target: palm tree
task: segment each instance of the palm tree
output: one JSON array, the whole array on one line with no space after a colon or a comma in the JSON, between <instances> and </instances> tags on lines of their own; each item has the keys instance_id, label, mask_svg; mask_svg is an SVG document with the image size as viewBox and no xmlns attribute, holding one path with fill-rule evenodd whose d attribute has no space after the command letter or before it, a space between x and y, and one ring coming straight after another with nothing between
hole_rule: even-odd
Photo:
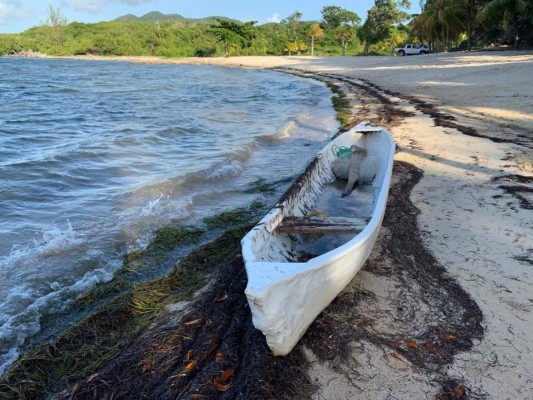
<instances>
[{"instance_id":1,"label":"palm tree","mask_svg":"<svg viewBox=\"0 0 533 400\"><path fill-rule=\"evenodd\" d=\"M512 24L514 32L514 41L513 48L516 50L518 46L519 39L518 28L518 23L521 15L526 12L528 4L528 0L490 0L482 7L477 16L478 20L481 22L485 22L489 23L493 21L501 21L505 28L510 23Z\"/></svg>"},{"instance_id":2,"label":"palm tree","mask_svg":"<svg viewBox=\"0 0 533 400\"><path fill-rule=\"evenodd\" d=\"M436 0L438 11L437 17L441 25L443 45L443 49L450 49L450 37L458 36L462 30L464 19L462 13L462 9L460 1L454 0Z\"/></svg>"},{"instance_id":3,"label":"palm tree","mask_svg":"<svg viewBox=\"0 0 533 400\"><path fill-rule=\"evenodd\" d=\"M311 38L311 56L315 55L314 54L314 43L315 39L323 36L324 32L322 28L321 28L319 24L315 23L310 26L309 35Z\"/></svg>"},{"instance_id":4,"label":"palm tree","mask_svg":"<svg viewBox=\"0 0 533 400\"><path fill-rule=\"evenodd\" d=\"M478 9L479 11L479 6L480 0L461 0L462 5L467 26L467 49L469 53L471 50L471 40L473 24L475 23L475 19Z\"/></svg>"},{"instance_id":5,"label":"palm tree","mask_svg":"<svg viewBox=\"0 0 533 400\"><path fill-rule=\"evenodd\" d=\"M433 37L437 36L438 29L440 31L440 47L442 52L450 48L450 38L457 38L464 28L465 15L461 3L464 0L429 0L425 5L422 13L415 18L419 21L414 23L414 26L422 31L426 36Z\"/></svg>"},{"instance_id":6,"label":"palm tree","mask_svg":"<svg viewBox=\"0 0 533 400\"><path fill-rule=\"evenodd\" d=\"M430 48L435 49L435 43L439 35L439 26L437 18L433 18L429 13L425 12L418 15L409 23L410 27L411 34L419 39L423 42L427 42L430 46Z\"/></svg>"}]
</instances>

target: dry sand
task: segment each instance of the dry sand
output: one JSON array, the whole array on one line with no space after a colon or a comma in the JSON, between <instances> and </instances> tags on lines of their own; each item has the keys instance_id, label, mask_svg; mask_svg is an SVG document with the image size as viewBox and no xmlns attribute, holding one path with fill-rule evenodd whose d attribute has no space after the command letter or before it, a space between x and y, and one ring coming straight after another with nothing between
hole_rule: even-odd
<instances>
[{"instance_id":1,"label":"dry sand","mask_svg":"<svg viewBox=\"0 0 533 400\"><path fill-rule=\"evenodd\" d=\"M410 112L399 125L390 127L399 148L396 158L423 170L423 176L412 191L410 200L419 211L416 221L424 246L447 272L440 280L453 280L472 298L482 312L483 336L468 351L460 352L447 364L429 372L400 355L363 339L351 345L351 353L344 360L320 361L309 351L309 357L314 361L311 376L320 386L316 399L370 398L377 399L461 398L463 385L469 398L512 399L533 399L533 213L533 78L533 54L524 52L461 53L406 57L338 58L296 57L243 57L212 59L163 60L170 63L209 64L258 68L281 68L292 72L306 71L319 76L327 75L349 80L352 84L375 89L392 101L395 109ZM394 314L384 312L389 303L403 293L397 281L368 268L359 274L341 297L363 290L377 299L366 311L372 318L372 329L381 334L395 326ZM430 348L420 335L431 311L421 303L418 308L427 315L419 321L413 320L412 330L404 337L413 339L416 346ZM442 381L448 379L452 384L446 398L442 391ZM441 126L427 113L441 112ZM163 62L159 59L132 59L132 61ZM407 293L403 299L407 302L416 298ZM390 234L385 226L382 237Z\"/></svg>"}]
</instances>

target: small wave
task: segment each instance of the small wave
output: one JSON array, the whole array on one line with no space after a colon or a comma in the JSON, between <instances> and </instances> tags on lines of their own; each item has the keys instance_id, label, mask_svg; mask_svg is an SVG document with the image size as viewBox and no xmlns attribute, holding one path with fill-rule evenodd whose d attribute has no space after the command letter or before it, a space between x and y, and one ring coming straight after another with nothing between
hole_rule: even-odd
<instances>
[{"instance_id":1,"label":"small wave","mask_svg":"<svg viewBox=\"0 0 533 400\"><path fill-rule=\"evenodd\" d=\"M229 164L220 164L213 168L212 172L208 173L205 177L207 180L212 181L219 180L223 178L232 177L240 175L243 169L241 162L236 160L232 160Z\"/></svg>"},{"instance_id":2,"label":"small wave","mask_svg":"<svg viewBox=\"0 0 533 400\"><path fill-rule=\"evenodd\" d=\"M57 89L57 93L76 93L80 92L80 90L71 88L62 88L58 90Z\"/></svg>"},{"instance_id":3,"label":"small wave","mask_svg":"<svg viewBox=\"0 0 533 400\"><path fill-rule=\"evenodd\" d=\"M0 304L0 320L2 324L0 328L0 342L4 344L0 352L0 375L18 358L21 348L28 338L38 333L41 328L41 319L44 315L62 312L79 294L84 293L93 288L96 284L107 282L112 279L113 274L103 269L96 269L85 274L82 278L71 285L63 287L58 281L50 284L50 293L42 294L26 286L12 288L9 295L4 303ZM8 315L1 310L10 310L11 303L20 301L21 298L30 304L19 312Z\"/></svg>"},{"instance_id":4,"label":"small wave","mask_svg":"<svg viewBox=\"0 0 533 400\"><path fill-rule=\"evenodd\" d=\"M0 351L0 378L9 367L12 364L17 360L20 355L20 353L16 348L12 348L4 354Z\"/></svg>"},{"instance_id":5,"label":"small wave","mask_svg":"<svg viewBox=\"0 0 533 400\"><path fill-rule=\"evenodd\" d=\"M292 119L284 123L275 134L266 137L267 140L273 141L277 141L289 139L306 139L316 141L323 141L334 132L338 126L338 122L335 120L335 116L327 108L322 110L320 109L314 111L313 113L308 109L301 112Z\"/></svg>"},{"instance_id":6,"label":"small wave","mask_svg":"<svg viewBox=\"0 0 533 400\"><path fill-rule=\"evenodd\" d=\"M163 196L162 192L158 198L148 202L148 204L141 209L140 216L143 217L152 214L154 209L155 209Z\"/></svg>"},{"instance_id":7,"label":"small wave","mask_svg":"<svg viewBox=\"0 0 533 400\"><path fill-rule=\"evenodd\" d=\"M40 257L47 257L64 252L73 246L83 243L84 239L78 236L74 230L68 219L66 229L62 229L56 225L54 225L42 230L42 240L35 240L27 245L14 245L9 256L0 257L0 266L4 269L13 269L19 267L24 264L28 264L34 262Z\"/></svg>"},{"instance_id":8,"label":"small wave","mask_svg":"<svg viewBox=\"0 0 533 400\"><path fill-rule=\"evenodd\" d=\"M304 128L307 122L312 119L312 117L309 110L302 111L292 119L285 122L278 130L275 134L271 136L271 139L276 140L281 140L297 136L301 136L305 133L302 128Z\"/></svg>"},{"instance_id":9,"label":"small wave","mask_svg":"<svg viewBox=\"0 0 533 400\"><path fill-rule=\"evenodd\" d=\"M296 131L298 127L298 126L296 122L297 121L291 120L285 123L272 138L276 140L281 140L286 139L292 136Z\"/></svg>"},{"instance_id":10,"label":"small wave","mask_svg":"<svg viewBox=\"0 0 533 400\"><path fill-rule=\"evenodd\" d=\"M210 167L210 169L200 174L200 179L209 181L213 181L237 176L241 174L243 170L243 163L250 158L257 146L256 142L251 142L242 147L233 151L220 155L226 158L223 160Z\"/></svg>"},{"instance_id":11,"label":"small wave","mask_svg":"<svg viewBox=\"0 0 533 400\"><path fill-rule=\"evenodd\" d=\"M243 162L249 159L254 151L258 145L254 142L252 142L244 146L229 153L223 154L231 160L240 161L238 162Z\"/></svg>"}]
</instances>

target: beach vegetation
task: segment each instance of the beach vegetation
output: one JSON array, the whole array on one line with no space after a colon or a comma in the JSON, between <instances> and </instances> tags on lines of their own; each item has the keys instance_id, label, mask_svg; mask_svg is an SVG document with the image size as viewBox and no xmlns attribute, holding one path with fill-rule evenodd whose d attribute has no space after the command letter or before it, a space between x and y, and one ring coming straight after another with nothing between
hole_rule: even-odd
<instances>
[{"instance_id":1,"label":"beach vegetation","mask_svg":"<svg viewBox=\"0 0 533 400\"><path fill-rule=\"evenodd\" d=\"M517 49L520 37L519 28L519 22L528 10L528 3L531 10L531 3L526 0L490 0L481 7L477 16L478 20L482 23L495 23L500 25L505 28L510 27L512 28L513 36L513 45L514 49ZM533 15L529 14L530 21Z\"/></svg>"},{"instance_id":2,"label":"beach vegetation","mask_svg":"<svg viewBox=\"0 0 533 400\"><path fill-rule=\"evenodd\" d=\"M293 41L288 43L284 51L290 56L291 55L295 54L300 55L307 50L308 47L306 43L302 41Z\"/></svg>"},{"instance_id":3,"label":"beach vegetation","mask_svg":"<svg viewBox=\"0 0 533 400\"><path fill-rule=\"evenodd\" d=\"M357 31L359 27L360 18L356 13L337 6L327 6L322 9L322 22L324 29L340 43L342 51L340 55L346 56L347 45L357 37Z\"/></svg>"},{"instance_id":4,"label":"beach vegetation","mask_svg":"<svg viewBox=\"0 0 533 400\"><path fill-rule=\"evenodd\" d=\"M253 40L256 36L256 30L254 26L257 21L251 21L244 23L237 22L221 19L216 19L217 23L210 26L209 31L211 33L217 38L217 43L223 43L224 55L226 56L230 55L230 51L236 49L250 48Z\"/></svg>"},{"instance_id":5,"label":"beach vegetation","mask_svg":"<svg viewBox=\"0 0 533 400\"><path fill-rule=\"evenodd\" d=\"M68 20L61 10L59 6L54 8L50 3L47 12L47 16L46 20L44 24L45 25L53 27L63 27L68 24Z\"/></svg>"},{"instance_id":6,"label":"beach vegetation","mask_svg":"<svg viewBox=\"0 0 533 400\"><path fill-rule=\"evenodd\" d=\"M464 49L469 51L474 47L479 47L501 45L507 45L517 49L523 37L525 40L524 47L533 47L533 6L526 0L426 0L421 4L422 12L414 17L409 24L410 30L410 41L415 42L414 38L428 43L434 51L451 51L457 49Z\"/></svg>"},{"instance_id":7,"label":"beach vegetation","mask_svg":"<svg viewBox=\"0 0 533 400\"><path fill-rule=\"evenodd\" d=\"M341 44L342 52L341 56L346 56L346 50L348 43L356 38L356 34L354 30L349 26L345 25L343 25L336 30L336 35L338 39Z\"/></svg>"},{"instance_id":8,"label":"beach vegetation","mask_svg":"<svg viewBox=\"0 0 533 400\"><path fill-rule=\"evenodd\" d=\"M18 35L4 34L0 34L0 55L18 53L26 50L30 50L30 48L25 48L24 44Z\"/></svg>"},{"instance_id":9,"label":"beach vegetation","mask_svg":"<svg viewBox=\"0 0 533 400\"><path fill-rule=\"evenodd\" d=\"M324 35L324 31L320 26L318 23L315 23L310 26L309 32L309 36L311 39L311 56L314 56L314 48L315 40L316 40L320 38Z\"/></svg>"},{"instance_id":10,"label":"beach vegetation","mask_svg":"<svg viewBox=\"0 0 533 400\"><path fill-rule=\"evenodd\" d=\"M290 41L297 41L301 34L300 27L301 29L301 21L303 14L298 11L296 11L280 22L285 26L287 31L287 35Z\"/></svg>"},{"instance_id":11,"label":"beach vegetation","mask_svg":"<svg viewBox=\"0 0 533 400\"><path fill-rule=\"evenodd\" d=\"M364 44L363 54L367 57L369 54L370 46L389 38L394 27L408 19L409 15L403 10L410 6L409 0L375 0L374 6L370 8L367 14L367 18L358 33L360 39Z\"/></svg>"},{"instance_id":12,"label":"beach vegetation","mask_svg":"<svg viewBox=\"0 0 533 400\"><path fill-rule=\"evenodd\" d=\"M462 0L461 3L463 9L464 15L464 19L466 27L466 37L465 37L467 44L467 50L471 52L471 42L472 32L475 25L476 21L475 21L477 13L479 10L479 0Z\"/></svg>"},{"instance_id":13,"label":"beach vegetation","mask_svg":"<svg viewBox=\"0 0 533 400\"><path fill-rule=\"evenodd\" d=\"M341 41L334 30L326 30L319 21L304 21L302 13L296 11L279 23L269 23L257 26L253 21L244 23L226 18L218 17L199 19L187 19L178 15L166 15L159 13L150 13L142 17L126 16L110 21L95 23L74 22L51 25L51 21L59 22L60 18L53 17L49 22L29 29L19 34L9 35L0 35L0 55L15 54L30 50L44 54L63 56L75 55L120 56L200 57L244 55L282 55L288 53L287 49L291 48L291 54L310 55L312 50L315 55L340 55L343 51ZM351 40L344 48L346 55L356 55L360 50L358 40ZM321 37L309 34L313 25L314 32L319 32L318 28L322 29L325 34Z\"/></svg>"},{"instance_id":14,"label":"beach vegetation","mask_svg":"<svg viewBox=\"0 0 533 400\"><path fill-rule=\"evenodd\" d=\"M47 17L44 23L41 27L41 29L51 42L57 45L63 45L65 40L65 28L68 24L68 20L61 10L59 6L55 7L50 4L47 11Z\"/></svg>"},{"instance_id":15,"label":"beach vegetation","mask_svg":"<svg viewBox=\"0 0 533 400\"><path fill-rule=\"evenodd\" d=\"M333 5L323 7L320 21L306 21L303 14L297 10L279 22L257 25L254 21L242 22L222 17L212 17L201 19L188 19L176 14L167 15L153 12L141 17L130 15L111 21L95 23L68 22L61 9L50 6L45 22L18 34L0 35L0 55L23 53L30 50L44 54L64 56L72 55L194 57L265 55L317 55L321 56L390 55L393 49L404 43L427 43L432 51L449 51L482 47L488 45L511 45L515 48L533 46L533 2L525 0L422 0L420 14L408 15L409 0L376 0L363 22L355 12Z\"/></svg>"}]
</instances>

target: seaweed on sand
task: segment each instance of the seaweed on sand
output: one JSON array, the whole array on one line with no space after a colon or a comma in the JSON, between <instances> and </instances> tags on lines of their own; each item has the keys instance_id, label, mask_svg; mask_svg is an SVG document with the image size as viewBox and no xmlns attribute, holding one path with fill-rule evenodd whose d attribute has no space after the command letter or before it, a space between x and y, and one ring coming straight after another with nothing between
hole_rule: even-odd
<instances>
[{"instance_id":1,"label":"seaweed on sand","mask_svg":"<svg viewBox=\"0 0 533 400\"><path fill-rule=\"evenodd\" d=\"M265 204L259 201L254 201L249 207L245 208L241 207L231 210L221 212L221 213L203 218L203 222L207 228L211 230L220 229L224 230L232 227L241 226L249 223L253 220L256 219L264 212Z\"/></svg>"},{"instance_id":2,"label":"seaweed on sand","mask_svg":"<svg viewBox=\"0 0 533 400\"><path fill-rule=\"evenodd\" d=\"M369 341L390 354L395 353L441 380L440 367L449 363L457 352L470 349L473 340L482 338L481 315L479 308L454 280L450 278L421 243L416 226L417 209L410 203L409 193L421 176L421 171L405 163L395 163L397 181L393 184L385 225L394 231L383 239L365 269L375 274L397 279L405 293L398 298L396 323L408 325L403 329L387 333L374 331L367 308L377 301L371 293L364 290L356 290L353 295L342 295L325 310L310 328L299 345L286 357L274 357L268 349L262 334L253 327L250 312L244 293L246 281L242 257L239 253L239 241L246 228L232 234L231 238L212 247L213 251L223 246L232 250L209 266L217 272L205 291L195 299L185 314L163 314L150 321L148 329L138 335L114 358L87 373L62 394L62 398L126 398L134 394L140 398L163 399L226 399L311 398L316 388L306 373L310 365L304 353L305 346L325 362L338 358L342 369L342 359L350 354L350 348L359 341ZM431 317L432 322L439 321L413 337L406 337L413 312L417 312L418 301L431 306L432 315L419 314L417 318ZM200 252L190 266L204 262ZM454 387L470 391L460 382L455 382ZM402 301L404 295L413 296L416 301ZM443 383L443 394L448 387Z\"/></svg>"},{"instance_id":3,"label":"seaweed on sand","mask_svg":"<svg viewBox=\"0 0 533 400\"><path fill-rule=\"evenodd\" d=\"M238 242L248 228L234 230L182 261L179 269L192 272L198 268L217 272L201 295L196 298L185 313L164 313L164 306L179 301L181 297L169 294L147 304L140 304L147 314L137 311L121 321L127 325L129 319L139 320L144 314L144 330L138 330L127 340L121 339L96 363L81 369L66 382L71 386L55 397L83 399L132 397L154 399L227 399L310 398L316 388L306 373L310 365L304 353L305 346L326 363L338 357L341 369L343 357L350 354L350 348L359 341L371 342L389 354L397 354L441 381L440 367L449 363L457 352L469 349L473 341L482 337L481 312L472 300L423 247L416 226L417 209L410 203L409 196L411 190L421 176L421 171L406 163L396 163L395 170L397 178L393 185L384 225L393 231L384 237L365 268L377 276L383 275L402 283L394 324L408 324L402 329L388 333L375 331L367 309L377 301L371 293L364 290L356 290L353 295L342 295L323 312L307 332L302 341L286 358L274 357L268 349L262 334L253 327L244 291L247 282ZM432 314L419 314L417 318L431 317L432 325L414 337L404 335L412 321L412 312L417 313L418 300L431 307ZM165 281L161 281L151 289L164 292ZM463 388L467 394L471 390L460 382L454 382L453 388ZM27 379L36 369L32 364L23 377ZM447 393L448 385L442 383L442 393ZM36 371L45 371L44 365L40 364ZM174 290L179 290L180 285L173 284Z\"/></svg>"},{"instance_id":4,"label":"seaweed on sand","mask_svg":"<svg viewBox=\"0 0 533 400\"><path fill-rule=\"evenodd\" d=\"M216 229L220 228L225 229L229 227L248 222L255 214L253 210L244 208L238 208L236 209L222 212L213 216L210 216L203 219L204 224L206 225L208 229Z\"/></svg>"},{"instance_id":5,"label":"seaweed on sand","mask_svg":"<svg viewBox=\"0 0 533 400\"><path fill-rule=\"evenodd\" d=\"M203 287L212 271L238 247L243 228L229 231L217 240L200 248L179 262L174 270L167 276L135 286L130 290L116 297L60 335L53 341L39 347L26 356L20 359L0 381L0 399L25 399L42 398L52 393L57 393L73 383L89 378L97 371L116 357L121 356L135 338L148 327L156 317L164 314L167 305L191 299L196 291Z\"/></svg>"},{"instance_id":6,"label":"seaweed on sand","mask_svg":"<svg viewBox=\"0 0 533 400\"><path fill-rule=\"evenodd\" d=\"M498 186L501 189L506 193L514 197L519 200L521 208L528 210L533 210L533 204L532 200L533 194L533 177L525 176L515 174L513 175L508 175L496 177L491 180L494 182L501 182L506 184Z\"/></svg>"},{"instance_id":7,"label":"seaweed on sand","mask_svg":"<svg viewBox=\"0 0 533 400\"><path fill-rule=\"evenodd\" d=\"M248 188L245 191L245 193L260 193L275 194L276 190L279 185L286 184L292 181L292 178L284 178L276 180L270 182L263 178L259 178L250 184Z\"/></svg>"},{"instance_id":8,"label":"seaweed on sand","mask_svg":"<svg viewBox=\"0 0 533 400\"><path fill-rule=\"evenodd\" d=\"M275 397L295 398L312 390L312 385L302 371L306 369L301 351L297 350L288 357L278 358L272 356L261 333L254 328L244 292L246 281L242 258L239 253L241 237L250 227L229 231L213 242L195 251L181 261L175 270L168 276L140 286L114 300L57 338L54 342L41 347L20 361L0 383L0 398L42 398L51 393L56 398L149 398L158 399L191 398L226 398L261 399ZM184 315L165 312L165 307L192 297L193 292L205 285L207 277L212 271L217 271L210 285L194 302L189 312ZM235 371L230 381L221 386L213 384L214 378L231 369Z\"/></svg>"},{"instance_id":9,"label":"seaweed on sand","mask_svg":"<svg viewBox=\"0 0 533 400\"><path fill-rule=\"evenodd\" d=\"M335 94L332 98L332 103L334 108L337 113L337 119L341 126L341 130L345 130L342 128L350 124L352 116L351 107L350 101L346 98L346 94L342 91L338 85L330 81L326 81L325 83L331 90Z\"/></svg>"},{"instance_id":10,"label":"seaweed on sand","mask_svg":"<svg viewBox=\"0 0 533 400\"><path fill-rule=\"evenodd\" d=\"M340 294L314 322L303 339L304 344L323 362L331 362L336 359L347 361L354 348L361 343L370 343L383 351L386 356L406 360L442 385L443 393L447 393L445 366L453 361L456 354L471 349L476 341L483 338L482 312L476 303L457 281L448 275L445 270L425 247L417 223L418 209L411 203L410 196L412 189L421 178L423 171L406 162L395 162L393 174L394 178L383 223L383 230L369 259L363 269L370 274L375 282L391 282L390 294L383 298L358 286L353 287ZM329 338L327 347L322 343L325 336ZM464 387L465 393L469 392L470 388ZM456 381L455 386L464 385Z\"/></svg>"},{"instance_id":11,"label":"seaweed on sand","mask_svg":"<svg viewBox=\"0 0 533 400\"><path fill-rule=\"evenodd\" d=\"M148 245L145 249L138 249L128 252L124 257L121 269L117 271L111 281L99 284L89 292L82 295L73 303L72 308L81 310L92 307L96 304L101 304L103 300L108 300L113 296L117 295L132 287L136 283L141 283L150 279L165 270L162 266L170 263L175 264L175 254L174 250L179 246L197 243L205 232L203 230L193 226L179 226L165 226L155 231L154 236Z\"/></svg>"},{"instance_id":12,"label":"seaweed on sand","mask_svg":"<svg viewBox=\"0 0 533 400\"><path fill-rule=\"evenodd\" d=\"M126 398L135 394L139 398L162 399L256 399L279 398L307 398L313 386L304 373L303 353L299 350L284 358L274 357L269 350L262 334L253 327L250 312L244 292L246 280L242 258L237 250L213 266L218 272L204 293L196 299L185 315L165 315L153 322L149 330L138 336L128 348L112 361L64 393L64 398L74 397L79 399L90 398ZM234 242L232 248L238 247L240 235L233 235ZM219 382L224 373L227 378Z\"/></svg>"}]
</instances>

